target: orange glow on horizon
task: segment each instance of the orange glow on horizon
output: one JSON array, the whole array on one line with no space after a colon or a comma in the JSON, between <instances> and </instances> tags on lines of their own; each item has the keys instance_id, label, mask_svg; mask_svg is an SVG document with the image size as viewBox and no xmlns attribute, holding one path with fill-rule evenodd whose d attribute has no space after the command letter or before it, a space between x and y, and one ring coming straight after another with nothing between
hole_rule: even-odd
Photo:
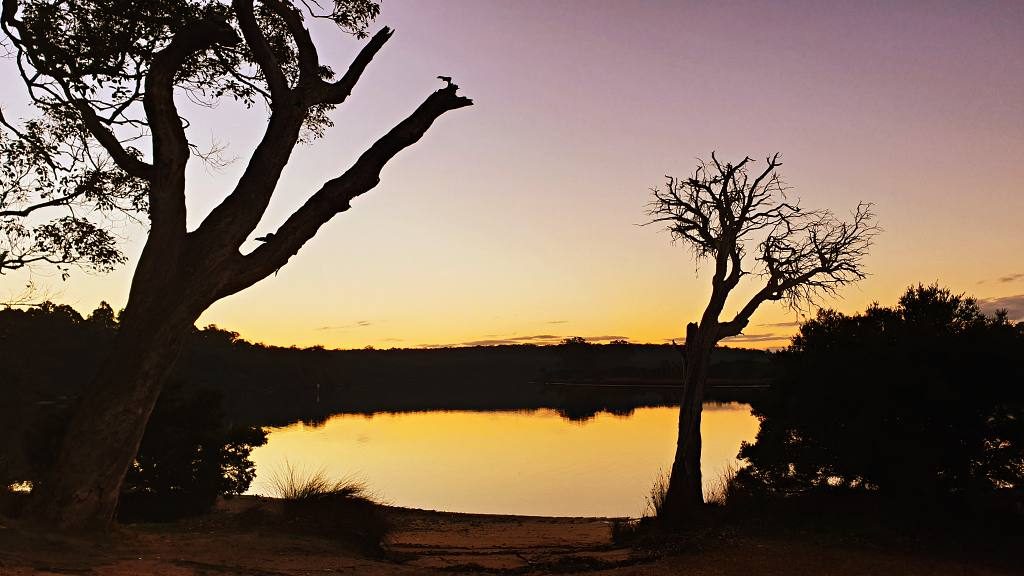
<instances>
[{"instance_id":1,"label":"orange glow on horizon","mask_svg":"<svg viewBox=\"0 0 1024 576\"><path fill-rule=\"evenodd\" d=\"M724 159L782 152L782 175L807 208L829 208L842 217L861 200L873 202L883 231L866 262L869 277L822 304L853 314L876 302L891 306L908 285L932 282L985 299L988 311L1000 306L1024 310L1024 192L1024 11L1018 3L944 4L926 10L882 3L870 6L779 5L766 14L745 4L512 2L452 0L441 3L388 0L375 26L389 25L398 31L372 63L347 102L331 115L338 126L294 153L268 212L251 237L273 231L325 181L345 170L369 145L439 87L438 74L450 75L477 104L459 115L440 119L424 138L387 165L379 185L324 227L278 274L214 305L198 321L236 331L249 340L284 346L408 348L487 341L529 342L576 336L656 343L682 339L685 324L698 318L708 296L708 271L697 268L685 246L672 246L667 234L644 223L650 187L661 184L664 174L685 175L714 149ZM180 98L179 109L190 120L188 137L198 148L225 141L238 161L216 170L193 158L188 171L188 225L192 230L233 187L267 124L263 109L225 101L212 110ZM75 272L67 283L49 270L23 271L0 277L0 300L34 282L42 295L87 313L103 299L122 309L146 231L125 222L114 231L123 239L130 264L108 275ZM802 316L774 303L757 311L744 337L723 342L734 347L784 347ZM0 102L9 118L33 115L12 60L0 62ZM343 71L362 44L330 33L312 24L325 64ZM731 305L749 294L749 283Z\"/></svg>"}]
</instances>

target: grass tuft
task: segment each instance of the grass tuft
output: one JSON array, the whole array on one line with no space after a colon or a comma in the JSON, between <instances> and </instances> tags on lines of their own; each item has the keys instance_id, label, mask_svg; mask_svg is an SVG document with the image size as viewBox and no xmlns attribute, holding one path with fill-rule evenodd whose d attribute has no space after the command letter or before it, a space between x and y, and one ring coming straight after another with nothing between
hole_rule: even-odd
<instances>
[{"instance_id":1,"label":"grass tuft","mask_svg":"<svg viewBox=\"0 0 1024 576\"><path fill-rule=\"evenodd\" d=\"M729 500L736 495L738 488L736 480L739 469L735 462L729 462L723 466L716 478L708 483L704 488L704 497L705 503L718 506L724 506L728 504Z\"/></svg>"},{"instance_id":2,"label":"grass tuft","mask_svg":"<svg viewBox=\"0 0 1024 576\"><path fill-rule=\"evenodd\" d=\"M661 515L665 503L670 481L670 474L660 468L653 482L646 500L646 508L643 515L644 518L656 518Z\"/></svg>"},{"instance_id":3,"label":"grass tuft","mask_svg":"<svg viewBox=\"0 0 1024 576\"><path fill-rule=\"evenodd\" d=\"M356 544L367 552L379 554L384 551L386 536L393 529L381 506L369 492L365 484L350 478L332 479L323 468L304 472L287 462L269 478L271 491L282 500L286 525L300 531L334 537Z\"/></svg>"},{"instance_id":4,"label":"grass tuft","mask_svg":"<svg viewBox=\"0 0 1024 576\"><path fill-rule=\"evenodd\" d=\"M335 480L330 478L323 468L312 471L301 470L286 461L284 467L275 471L269 479L270 488L275 496L289 502L300 502L318 500L329 498L350 499L355 499L359 498L372 500L365 484L350 478L346 478Z\"/></svg>"}]
</instances>

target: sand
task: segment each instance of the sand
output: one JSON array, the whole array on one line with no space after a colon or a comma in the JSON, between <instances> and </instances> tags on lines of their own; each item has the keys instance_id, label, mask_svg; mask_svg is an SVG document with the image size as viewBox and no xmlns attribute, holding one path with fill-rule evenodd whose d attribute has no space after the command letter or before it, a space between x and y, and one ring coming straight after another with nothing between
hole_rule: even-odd
<instances>
[{"instance_id":1,"label":"sand","mask_svg":"<svg viewBox=\"0 0 1024 576\"><path fill-rule=\"evenodd\" d=\"M227 502L211 515L170 524L121 525L105 537L91 538L50 535L29 531L15 522L0 520L0 576L86 575L255 576L470 574L519 574L674 575L830 574L983 575L1009 574L1013 572L918 554L883 550L861 544L828 542L809 536L805 538L732 535L667 554L612 543L610 519L497 516L396 509L388 510L398 529L389 537L387 557L373 557L330 539L298 535L246 524L245 513L274 503L259 498L238 498Z\"/></svg>"}]
</instances>

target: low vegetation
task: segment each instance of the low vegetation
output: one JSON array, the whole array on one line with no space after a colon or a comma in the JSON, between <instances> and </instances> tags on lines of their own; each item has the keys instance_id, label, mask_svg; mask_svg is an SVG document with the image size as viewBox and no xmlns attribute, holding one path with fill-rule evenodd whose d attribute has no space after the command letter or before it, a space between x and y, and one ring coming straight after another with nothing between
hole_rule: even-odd
<instances>
[{"instance_id":1,"label":"low vegetation","mask_svg":"<svg viewBox=\"0 0 1024 576\"><path fill-rule=\"evenodd\" d=\"M354 543L367 552L374 553L383 552L386 538L392 527L382 507L371 494L364 483L349 478L333 479L323 469L303 470L287 462L269 477L268 484L272 494L282 500L283 524L290 529L338 539Z\"/></svg>"},{"instance_id":2,"label":"low vegetation","mask_svg":"<svg viewBox=\"0 0 1024 576\"><path fill-rule=\"evenodd\" d=\"M752 405L762 424L755 443L744 446L739 454L750 463L737 480L749 490L780 497L827 489L841 489L878 495L889 505L900 509L972 515L998 501L1015 498L1024 503L1024 400L1024 323L1011 324L1004 314L986 318L974 300L932 285L910 288L893 308L875 305L852 317L829 309L802 325L791 346L776 356L782 372L770 396Z\"/></svg>"},{"instance_id":3,"label":"low vegetation","mask_svg":"<svg viewBox=\"0 0 1024 576\"><path fill-rule=\"evenodd\" d=\"M266 443L266 432L260 427L233 425L226 416L218 393L210 390L186 391L181 385L171 385L164 391L155 408L135 459L123 483L117 518L123 522L173 521L186 516L200 515L212 509L218 497L230 497L245 493L255 476L255 468L250 456L252 449ZM31 416L24 419L34 424L21 431L0 459L0 484L9 489L0 491L0 511L10 516L18 515L28 493L27 488L38 483L52 456L57 440L62 433L68 410L67 403L42 403L32 407Z\"/></svg>"},{"instance_id":4,"label":"low vegetation","mask_svg":"<svg viewBox=\"0 0 1024 576\"><path fill-rule=\"evenodd\" d=\"M736 482L737 475L739 471L739 466L732 462L723 465L718 475L712 479L705 482L704 489L704 499L706 503L718 506L726 506L737 494L739 488Z\"/></svg>"}]
</instances>

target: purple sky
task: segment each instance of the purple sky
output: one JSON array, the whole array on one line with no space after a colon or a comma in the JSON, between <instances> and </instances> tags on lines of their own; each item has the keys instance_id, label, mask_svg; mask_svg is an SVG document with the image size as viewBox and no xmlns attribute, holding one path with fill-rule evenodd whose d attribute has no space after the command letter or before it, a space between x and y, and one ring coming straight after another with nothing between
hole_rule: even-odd
<instances>
[{"instance_id":1,"label":"purple sky","mask_svg":"<svg viewBox=\"0 0 1024 576\"><path fill-rule=\"evenodd\" d=\"M610 2L384 1L379 22L398 31L372 64L326 138L298 151L265 223L270 231L321 182L343 170L361 150L440 85L435 75L450 74L477 106L449 114L386 169L380 186L331 224L278 275L216 306L202 318L270 343L335 346L440 344L548 336L621 336L644 342L676 337L702 307L707 276L697 274L688 252L642 221L649 190L667 174L683 175L712 150L727 158L783 152L783 174L805 205L846 213L860 200L873 201L885 230L867 263L872 276L829 304L855 311L874 301L891 304L908 284L934 281L1024 310L1024 231L1024 3ZM196 223L235 180L263 126L263 114L226 103L214 111L198 111L189 137L200 143L223 141L240 160L217 174L197 164L192 171L191 220ZM104 277L77 274L67 284L43 275L69 304L89 310L102 298L123 306L131 267ZM746 340L749 345L777 345L791 327L773 326L797 318L780 307L767 307L757 315ZM360 43L315 27L325 61L343 70ZM22 100L7 62L0 99L13 108ZM141 232L126 228L131 254L137 254ZM13 292L25 279L0 279Z\"/></svg>"}]
</instances>

